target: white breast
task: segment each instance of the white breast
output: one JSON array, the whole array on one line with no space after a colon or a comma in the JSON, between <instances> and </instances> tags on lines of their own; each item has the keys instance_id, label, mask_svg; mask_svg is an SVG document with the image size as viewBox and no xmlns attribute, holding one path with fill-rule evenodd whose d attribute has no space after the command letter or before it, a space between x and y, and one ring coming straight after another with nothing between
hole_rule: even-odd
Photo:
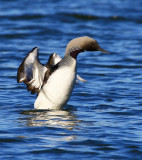
<instances>
[{"instance_id":1,"label":"white breast","mask_svg":"<svg viewBox=\"0 0 142 160\"><path fill-rule=\"evenodd\" d=\"M76 63L72 66L65 66L58 69L54 72L52 74L49 78L47 82L43 87L40 92L35 102L35 105L34 105L36 109L59 109L64 106L67 102L72 92L74 86L76 74Z\"/></svg>"}]
</instances>

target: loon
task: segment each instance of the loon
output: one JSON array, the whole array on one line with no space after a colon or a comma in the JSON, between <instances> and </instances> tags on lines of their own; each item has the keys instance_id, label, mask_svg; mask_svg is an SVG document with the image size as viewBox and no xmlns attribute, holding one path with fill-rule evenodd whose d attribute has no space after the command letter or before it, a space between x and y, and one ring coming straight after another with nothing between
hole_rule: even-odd
<instances>
[{"instance_id":1,"label":"loon","mask_svg":"<svg viewBox=\"0 0 142 160\"><path fill-rule=\"evenodd\" d=\"M37 98L34 104L34 108L36 109L43 110L41 109L48 110L58 110L64 107L68 101L71 95L76 80L77 72L76 63L77 65L77 55L82 52L89 51L99 51L110 54L108 52L100 47L96 40L87 36L83 36L85 37L79 37L74 39L69 42L66 48L65 55L61 60L60 56L55 53L54 53L50 56L48 61L46 65L44 65L39 61L38 56L38 47L33 48L25 58L19 67L17 73L17 82L19 83L24 82L27 86L27 90L32 92L30 93L33 94L37 93ZM86 81L80 77L77 78L81 79L79 80Z\"/></svg>"}]
</instances>

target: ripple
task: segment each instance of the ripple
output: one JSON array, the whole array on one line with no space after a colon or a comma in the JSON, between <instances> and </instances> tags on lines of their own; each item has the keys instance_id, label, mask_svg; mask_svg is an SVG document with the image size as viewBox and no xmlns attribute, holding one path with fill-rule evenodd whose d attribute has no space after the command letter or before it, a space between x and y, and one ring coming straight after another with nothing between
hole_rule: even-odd
<instances>
[{"instance_id":1,"label":"ripple","mask_svg":"<svg viewBox=\"0 0 142 160\"><path fill-rule=\"evenodd\" d=\"M113 15L115 16L107 16L109 17L103 16L98 16L86 14L81 14L75 13L77 14L67 13L59 13L62 15L69 16L67 17L72 17L79 20L88 21L92 21L100 19L101 20L105 20L120 21L133 21L137 23L141 23L141 20L139 19L140 20L136 19L130 17L120 16Z\"/></svg>"},{"instance_id":2,"label":"ripple","mask_svg":"<svg viewBox=\"0 0 142 160\"><path fill-rule=\"evenodd\" d=\"M142 31L141 10L141 0L134 1L130 0L126 0L122 2L122 0L112 1L107 0L97 1L85 1L79 0L75 2L62 0L46 1L47 0L33 2L28 0L18 1L1 0L0 15L1 21L0 30L1 34L0 43L0 71L1 75L0 84L0 113L0 120L1 124L0 135L1 149L0 159L29 159L33 160L48 159L88 159L93 160L94 158L99 160L106 159L141 159L142 155L142 147L141 143L142 139L142 90L141 85L142 77L141 70L142 66L141 45L142 40L141 35ZM94 37L104 49L110 51L111 55L106 55L98 52L92 53L92 52L80 54L78 58L78 74L87 80L87 83L78 82L67 105L61 111L35 111L33 105L37 95L30 95L23 84L17 84L16 79L17 69L22 60L29 50L35 46L39 46L41 54L39 58L46 63L49 53L57 52L63 57L67 43L72 39L84 35Z\"/></svg>"}]
</instances>

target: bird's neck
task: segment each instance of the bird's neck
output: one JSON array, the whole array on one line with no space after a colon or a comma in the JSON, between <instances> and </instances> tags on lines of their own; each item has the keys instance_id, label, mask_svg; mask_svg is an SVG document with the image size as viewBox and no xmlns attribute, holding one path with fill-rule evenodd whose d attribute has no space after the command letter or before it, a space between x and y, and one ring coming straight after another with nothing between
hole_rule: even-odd
<instances>
[{"instance_id":1,"label":"bird's neck","mask_svg":"<svg viewBox=\"0 0 142 160\"><path fill-rule=\"evenodd\" d=\"M69 55L73 58L76 59L78 54L81 52L85 52L83 51L85 50L77 46L72 46L71 48L67 49L66 48L66 52L65 55Z\"/></svg>"},{"instance_id":2,"label":"bird's neck","mask_svg":"<svg viewBox=\"0 0 142 160\"><path fill-rule=\"evenodd\" d=\"M76 68L76 63L77 63L76 59L75 59L69 55L65 55L65 56L59 63L60 68L61 67L66 66L67 67Z\"/></svg>"},{"instance_id":3,"label":"bird's neck","mask_svg":"<svg viewBox=\"0 0 142 160\"><path fill-rule=\"evenodd\" d=\"M77 50L70 52L70 56L75 59L77 58L77 56L79 53L85 51L82 49L78 49L80 50Z\"/></svg>"}]
</instances>

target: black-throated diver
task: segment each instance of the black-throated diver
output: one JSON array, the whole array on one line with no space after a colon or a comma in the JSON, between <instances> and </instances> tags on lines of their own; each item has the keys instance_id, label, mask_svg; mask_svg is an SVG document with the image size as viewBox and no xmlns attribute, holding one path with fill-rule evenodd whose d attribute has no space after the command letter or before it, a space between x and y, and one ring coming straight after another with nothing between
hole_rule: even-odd
<instances>
[{"instance_id":1,"label":"black-throated diver","mask_svg":"<svg viewBox=\"0 0 142 160\"><path fill-rule=\"evenodd\" d=\"M38 94L37 98L34 104L35 109L43 109L56 110L62 108L67 103L70 96L74 87L76 76L76 70L77 56L80 52L91 51L100 51L106 53L110 53L105 50L101 48L98 44L96 40L86 36L82 37L76 38L69 42L66 48L65 56L60 60L56 58L58 57L55 53L51 55L46 65L42 65L39 60L38 57L38 48L36 47L32 49L32 50L26 57L21 64L18 69L17 76L17 82L19 83L24 82L27 86L28 92L29 90L33 94L37 92Z\"/></svg>"}]
</instances>

